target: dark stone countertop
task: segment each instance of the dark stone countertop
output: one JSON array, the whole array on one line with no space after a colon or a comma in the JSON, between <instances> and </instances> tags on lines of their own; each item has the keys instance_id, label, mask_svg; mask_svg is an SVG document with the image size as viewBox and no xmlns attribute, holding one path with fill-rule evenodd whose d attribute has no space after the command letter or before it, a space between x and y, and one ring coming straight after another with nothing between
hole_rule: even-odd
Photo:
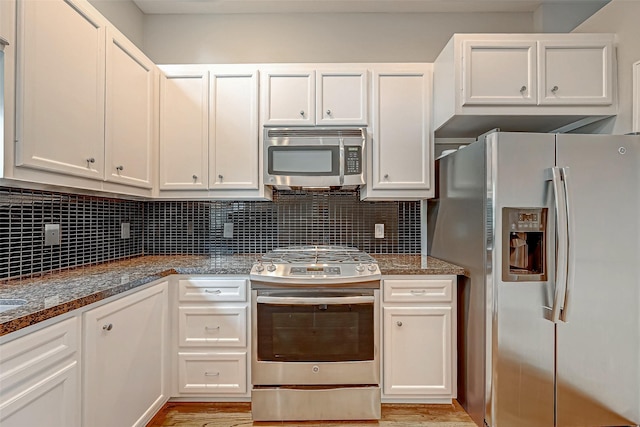
<instances>
[{"instance_id":1,"label":"dark stone countertop","mask_svg":"<svg viewBox=\"0 0 640 427\"><path fill-rule=\"evenodd\" d=\"M249 275L251 266L257 257L253 255L207 256L144 256L90 266L75 268L61 272L47 273L37 277L0 282L0 299L23 299L27 302L20 307L0 313L0 336L4 335L96 302L173 274L224 275ZM383 275L434 275L447 274L460 275L465 274L464 269L432 257L422 257L418 255L390 255L372 254L379 264ZM426 258L426 266L422 265Z\"/></svg>"}]
</instances>

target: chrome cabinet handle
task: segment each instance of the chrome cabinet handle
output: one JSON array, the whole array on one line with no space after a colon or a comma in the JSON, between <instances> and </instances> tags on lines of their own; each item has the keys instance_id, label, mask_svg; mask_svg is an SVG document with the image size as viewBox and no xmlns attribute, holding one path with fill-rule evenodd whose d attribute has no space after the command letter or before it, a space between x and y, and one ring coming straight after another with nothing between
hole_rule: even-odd
<instances>
[{"instance_id":1,"label":"chrome cabinet handle","mask_svg":"<svg viewBox=\"0 0 640 427\"><path fill-rule=\"evenodd\" d=\"M113 325L110 323L108 324L103 325L102 329L106 331L111 331L113 329Z\"/></svg>"},{"instance_id":2,"label":"chrome cabinet handle","mask_svg":"<svg viewBox=\"0 0 640 427\"><path fill-rule=\"evenodd\" d=\"M205 372L204 376L210 376L217 377L221 374L218 372Z\"/></svg>"},{"instance_id":3,"label":"chrome cabinet handle","mask_svg":"<svg viewBox=\"0 0 640 427\"><path fill-rule=\"evenodd\" d=\"M404 324L400 321L397 321L396 323L398 327L400 327Z\"/></svg>"},{"instance_id":4,"label":"chrome cabinet handle","mask_svg":"<svg viewBox=\"0 0 640 427\"><path fill-rule=\"evenodd\" d=\"M219 174L218 177L220 181L221 182L222 182L224 178L222 174Z\"/></svg>"},{"instance_id":5,"label":"chrome cabinet handle","mask_svg":"<svg viewBox=\"0 0 640 427\"><path fill-rule=\"evenodd\" d=\"M426 291L425 289L421 289L415 290L417 289L413 289L409 292L413 295L423 295L427 292Z\"/></svg>"},{"instance_id":6,"label":"chrome cabinet handle","mask_svg":"<svg viewBox=\"0 0 640 427\"><path fill-rule=\"evenodd\" d=\"M194 174L195 175L192 175L193 180L197 180L198 178L198 176Z\"/></svg>"},{"instance_id":7,"label":"chrome cabinet handle","mask_svg":"<svg viewBox=\"0 0 640 427\"><path fill-rule=\"evenodd\" d=\"M389 174L385 174L384 177L384 179L388 179L389 178Z\"/></svg>"},{"instance_id":8,"label":"chrome cabinet handle","mask_svg":"<svg viewBox=\"0 0 640 427\"><path fill-rule=\"evenodd\" d=\"M220 330L220 326L213 327L205 326L205 330L208 331L215 331Z\"/></svg>"},{"instance_id":9,"label":"chrome cabinet handle","mask_svg":"<svg viewBox=\"0 0 640 427\"><path fill-rule=\"evenodd\" d=\"M527 87L523 85L520 89L520 93L524 94L524 93L527 89Z\"/></svg>"},{"instance_id":10,"label":"chrome cabinet handle","mask_svg":"<svg viewBox=\"0 0 640 427\"><path fill-rule=\"evenodd\" d=\"M88 158L86 159L87 163L95 163L95 158L91 157L93 158Z\"/></svg>"},{"instance_id":11,"label":"chrome cabinet handle","mask_svg":"<svg viewBox=\"0 0 640 427\"><path fill-rule=\"evenodd\" d=\"M304 117L305 113L304 110L301 110L299 114L300 114L300 116Z\"/></svg>"},{"instance_id":12,"label":"chrome cabinet handle","mask_svg":"<svg viewBox=\"0 0 640 427\"><path fill-rule=\"evenodd\" d=\"M559 89L558 86L554 86L551 88L551 92L555 94Z\"/></svg>"},{"instance_id":13,"label":"chrome cabinet handle","mask_svg":"<svg viewBox=\"0 0 640 427\"><path fill-rule=\"evenodd\" d=\"M217 294L221 294L223 292L219 289L215 289L213 290L209 289L205 289L205 293Z\"/></svg>"},{"instance_id":14,"label":"chrome cabinet handle","mask_svg":"<svg viewBox=\"0 0 640 427\"><path fill-rule=\"evenodd\" d=\"M116 167L116 170L121 171L123 171L124 167L121 165L120 165Z\"/></svg>"},{"instance_id":15,"label":"chrome cabinet handle","mask_svg":"<svg viewBox=\"0 0 640 427\"><path fill-rule=\"evenodd\" d=\"M329 108L326 112L327 116L331 116L331 111Z\"/></svg>"}]
</instances>

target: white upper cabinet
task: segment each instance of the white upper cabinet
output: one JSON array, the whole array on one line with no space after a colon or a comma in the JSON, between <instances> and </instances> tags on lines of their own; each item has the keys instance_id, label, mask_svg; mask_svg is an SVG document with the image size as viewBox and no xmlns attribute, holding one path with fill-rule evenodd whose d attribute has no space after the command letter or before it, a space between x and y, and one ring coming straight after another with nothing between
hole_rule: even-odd
<instances>
[{"instance_id":1,"label":"white upper cabinet","mask_svg":"<svg viewBox=\"0 0 640 427\"><path fill-rule=\"evenodd\" d=\"M347 64L341 69L326 70L313 68L304 68L294 64L276 69L265 69L262 74L261 93L263 114L262 121L264 125L299 126L326 125L367 125L367 97L368 91L367 70L361 68L355 69Z\"/></svg>"},{"instance_id":2,"label":"white upper cabinet","mask_svg":"<svg viewBox=\"0 0 640 427\"><path fill-rule=\"evenodd\" d=\"M209 188L213 190L259 190L259 184L258 76L258 69L235 66L231 69L213 67L210 74L211 81L209 122L210 130L210 177Z\"/></svg>"},{"instance_id":3,"label":"white upper cabinet","mask_svg":"<svg viewBox=\"0 0 640 427\"><path fill-rule=\"evenodd\" d=\"M431 64L391 64L377 66L373 71L373 110L368 159L367 184L361 191L361 197L368 200L383 199L421 199L433 196L432 176L433 150L433 142L431 124L431 93L432 81Z\"/></svg>"},{"instance_id":4,"label":"white upper cabinet","mask_svg":"<svg viewBox=\"0 0 640 427\"><path fill-rule=\"evenodd\" d=\"M591 104L600 105L608 105L612 103L613 81L613 48L611 40L604 39L591 41L544 40L538 41L539 75L539 90L538 99L540 104L550 105L566 104L587 105Z\"/></svg>"},{"instance_id":5,"label":"white upper cabinet","mask_svg":"<svg viewBox=\"0 0 640 427\"><path fill-rule=\"evenodd\" d=\"M367 69L348 71L316 71L316 124L321 125L367 125L367 96L368 90Z\"/></svg>"},{"instance_id":6,"label":"white upper cabinet","mask_svg":"<svg viewBox=\"0 0 640 427\"><path fill-rule=\"evenodd\" d=\"M154 98L157 81L156 66L128 40L109 28L107 35L106 107L105 152L106 180L146 188L152 188L151 174L152 170L154 136Z\"/></svg>"},{"instance_id":7,"label":"white upper cabinet","mask_svg":"<svg viewBox=\"0 0 640 427\"><path fill-rule=\"evenodd\" d=\"M160 190L207 189L208 181L208 111L209 89L209 74L206 66L184 66L163 67L163 74L160 80Z\"/></svg>"},{"instance_id":8,"label":"white upper cabinet","mask_svg":"<svg viewBox=\"0 0 640 427\"><path fill-rule=\"evenodd\" d=\"M446 45L434 63L434 128L436 137L475 137L494 128L508 131L549 132L570 130L615 114L617 109L614 87L614 75L613 34L456 34Z\"/></svg>"},{"instance_id":9,"label":"white upper cabinet","mask_svg":"<svg viewBox=\"0 0 640 427\"><path fill-rule=\"evenodd\" d=\"M72 0L60 1L18 1L18 16L17 25L19 45L17 56L16 165L95 179L104 179L104 164L105 20L85 1Z\"/></svg>"},{"instance_id":10,"label":"white upper cabinet","mask_svg":"<svg viewBox=\"0 0 640 427\"><path fill-rule=\"evenodd\" d=\"M536 104L536 43L532 41L488 41L484 42L470 40L463 42L463 61L465 70L462 91L462 105L481 104Z\"/></svg>"}]
</instances>

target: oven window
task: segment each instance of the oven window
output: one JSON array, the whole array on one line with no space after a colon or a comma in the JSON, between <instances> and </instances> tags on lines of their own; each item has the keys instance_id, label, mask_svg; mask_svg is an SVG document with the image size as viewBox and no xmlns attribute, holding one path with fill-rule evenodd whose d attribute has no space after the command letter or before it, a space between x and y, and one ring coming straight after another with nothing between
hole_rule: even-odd
<instances>
[{"instance_id":1,"label":"oven window","mask_svg":"<svg viewBox=\"0 0 640 427\"><path fill-rule=\"evenodd\" d=\"M258 360L267 361L332 362L374 360L374 315L373 302L363 304L337 305L291 305L257 304L258 346Z\"/></svg>"}]
</instances>

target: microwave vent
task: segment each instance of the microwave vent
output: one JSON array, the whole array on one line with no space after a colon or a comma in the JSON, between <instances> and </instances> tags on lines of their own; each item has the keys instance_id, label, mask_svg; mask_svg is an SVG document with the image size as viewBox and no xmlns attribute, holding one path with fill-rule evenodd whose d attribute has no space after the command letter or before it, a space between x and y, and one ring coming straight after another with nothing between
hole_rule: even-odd
<instances>
[{"instance_id":1,"label":"microwave vent","mask_svg":"<svg viewBox=\"0 0 640 427\"><path fill-rule=\"evenodd\" d=\"M281 128L279 129L271 129L267 130L267 137L272 138L288 138L292 137L301 138L311 138L334 137L350 137L365 138L365 129L361 128L355 128L333 129L321 128L285 129Z\"/></svg>"}]
</instances>

